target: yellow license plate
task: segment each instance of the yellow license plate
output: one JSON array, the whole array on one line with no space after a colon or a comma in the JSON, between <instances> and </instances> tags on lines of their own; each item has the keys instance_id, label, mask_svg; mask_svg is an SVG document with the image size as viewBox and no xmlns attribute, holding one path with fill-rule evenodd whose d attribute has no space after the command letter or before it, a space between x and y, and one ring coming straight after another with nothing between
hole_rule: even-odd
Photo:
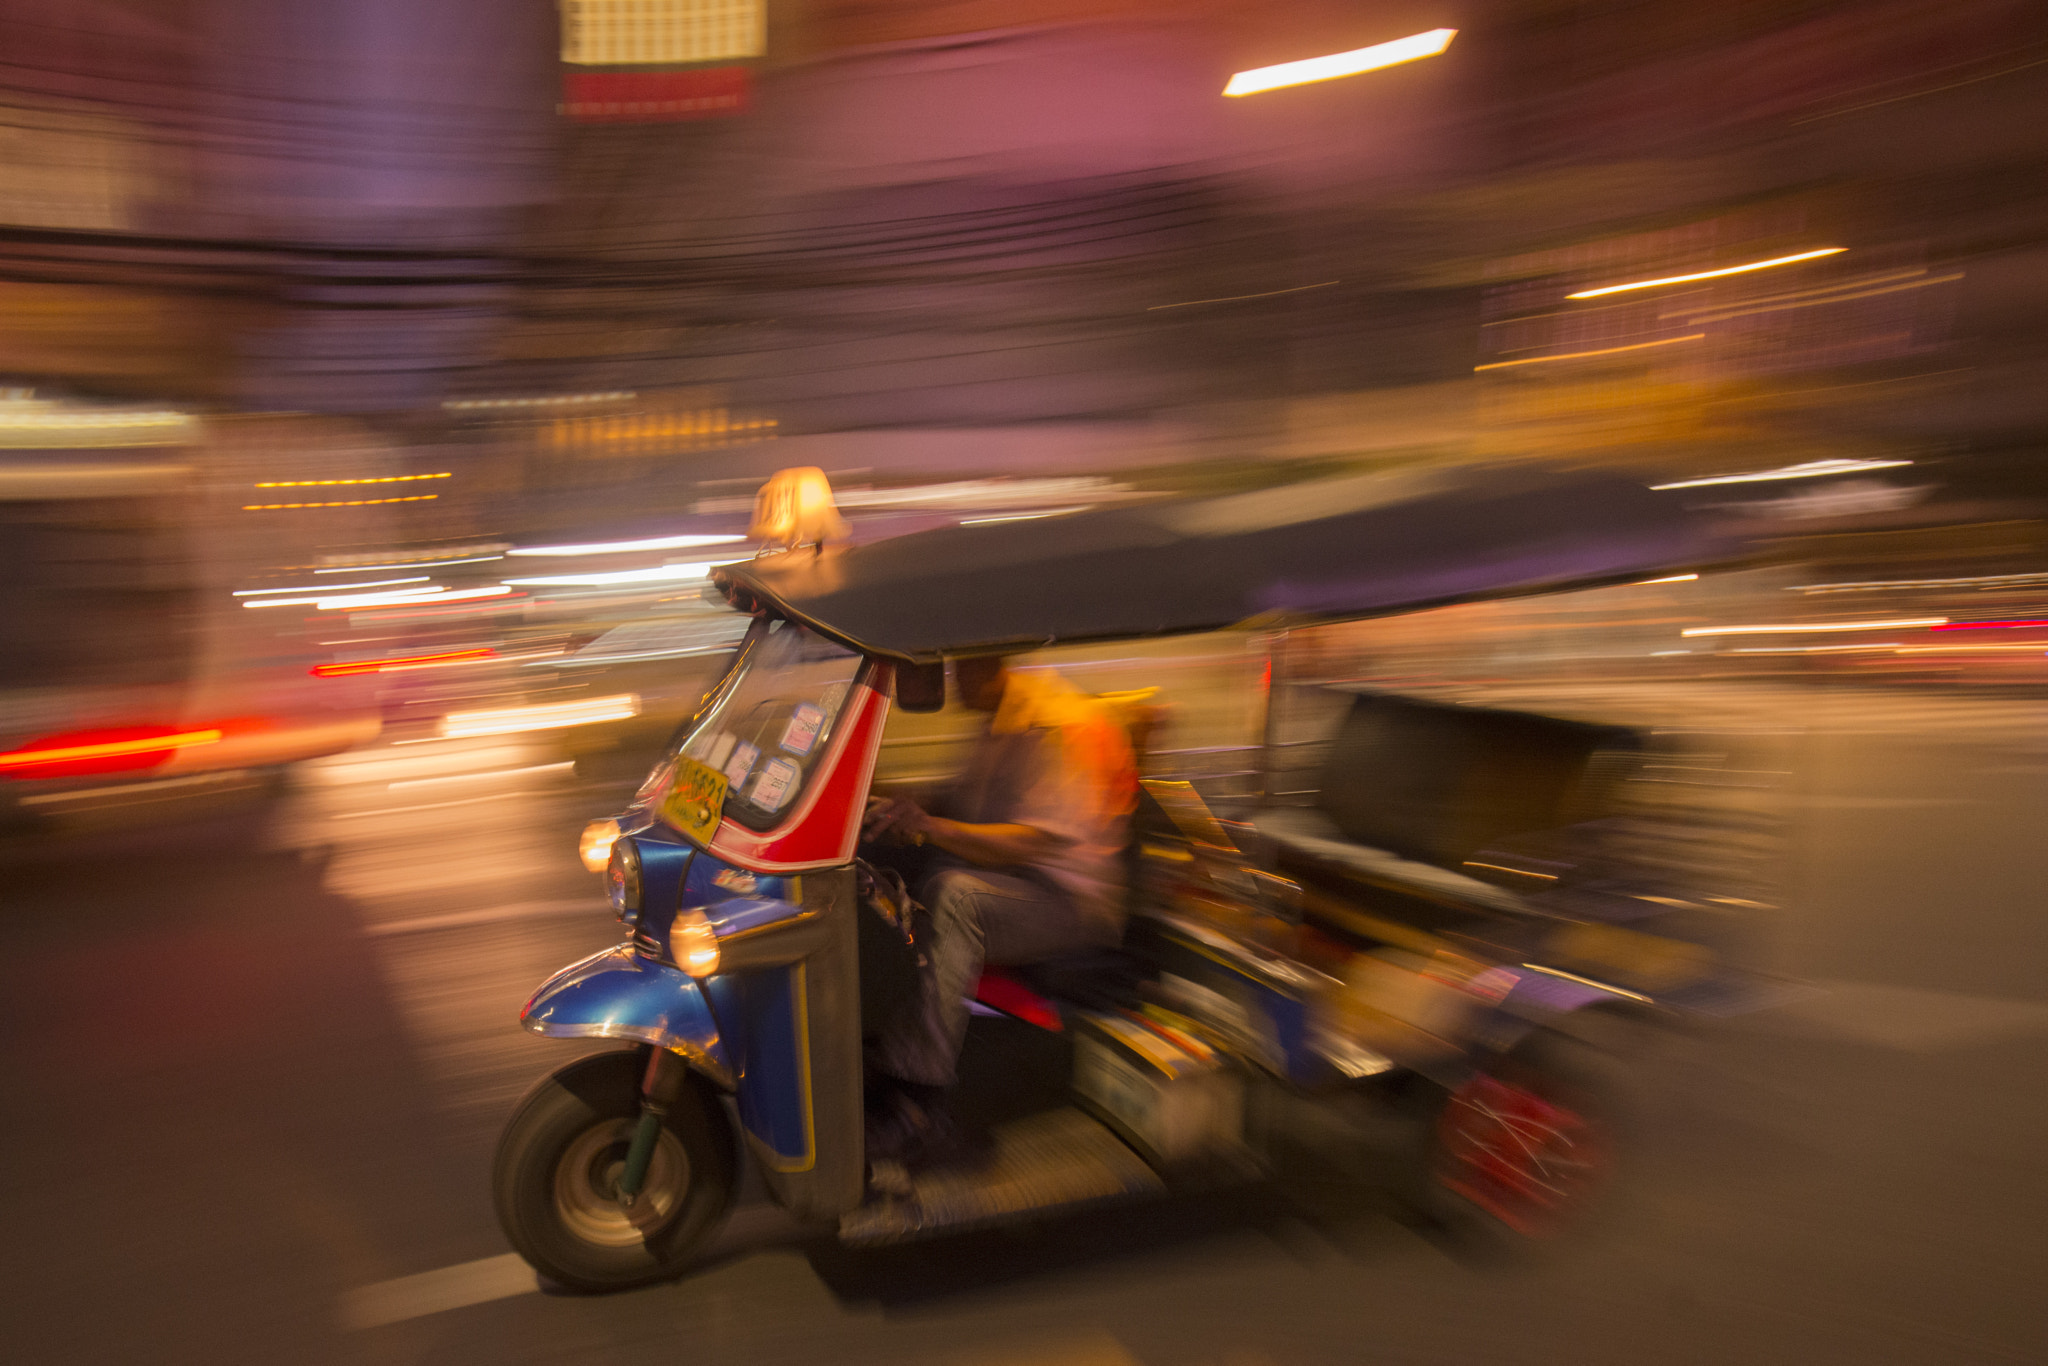
<instances>
[{"instance_id":1,"label":"yellow license plate","mask_svg":"<svg viewBox=\"0 0 2048 1366\"><path fill-rule=\"evenodd\" d=\"M687 837L707 845L719 823L722 807L728 788L728 781L725 775L695 760L681 758L678 763L670 791L660 804L660 814Z\"/></svg>"}]
</instances>

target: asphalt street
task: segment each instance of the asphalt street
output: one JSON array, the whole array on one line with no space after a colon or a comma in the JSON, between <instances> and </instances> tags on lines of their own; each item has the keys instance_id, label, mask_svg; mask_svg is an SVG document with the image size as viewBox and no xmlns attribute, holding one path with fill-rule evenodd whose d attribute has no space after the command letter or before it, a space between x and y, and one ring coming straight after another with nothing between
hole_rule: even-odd
<instances>
[{"instance_id":1,"label":"asphalt street","mask_svg":"<svg viewBox=\"0 0 2048 1366\"><path fill-rule=\"evenodd\" d=\"M549 1293L509 1254L489 1208L487 1171L496 1130L523 1089L578 1047L522 1033L516 1008L548 972L617 938L595 880L576 863L574 833L633 786L622 773L592 780L519 739L379 748L315 765L262 817L141 839L78 843L0 867L0 1357L19 1363L176 1362L839 1362L923 1366L1279 1366L1366 1362L1946 1363L2042 1361L2048 1213L2048 923L2037 891L2040 813L2048 809L2048 732L2040 704L1896 692L1698 685L1633 701L1770 730L1783 738L1786 854L1783 903L1757 915L1765 965L1799 984L1770 1009L1669 1042L1651 1080L1651 1158L1626 1209L1595 1243L1533 1269L1472 1267L1396 1220L1370 1190L1326 1186L1240 1191L863 1252L816 1237L749 1195L705 1268L673 1284L600 1299Z\"/></svg>"}]
</instances>

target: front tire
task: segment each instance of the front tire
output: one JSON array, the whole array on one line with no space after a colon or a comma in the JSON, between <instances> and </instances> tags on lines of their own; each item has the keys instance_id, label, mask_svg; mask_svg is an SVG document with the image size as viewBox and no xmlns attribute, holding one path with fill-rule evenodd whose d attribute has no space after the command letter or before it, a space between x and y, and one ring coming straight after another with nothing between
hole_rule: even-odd
<instances>
[{"instance_id":1,"label":"front tire","mask_svg":"<svg viewBox=\"0 0 2048 1366\"><path fill-rule=\"evenodd\" d=\"M731 1129L713 1093L693 1076L669 1109L641 1192L631 1209L619 1202L615 1188L640 1111L640 1085L648 1049L599 1053L565 1066L539 1083L521 1102L500 1138L493 1166L493 1198L502 1228L514 1249L544 1277L566 1288L589 1292L611 1291L673 1278L687 1268L720 1225L735 1192L737 1156Z\"/></svg>"}]
</instances>

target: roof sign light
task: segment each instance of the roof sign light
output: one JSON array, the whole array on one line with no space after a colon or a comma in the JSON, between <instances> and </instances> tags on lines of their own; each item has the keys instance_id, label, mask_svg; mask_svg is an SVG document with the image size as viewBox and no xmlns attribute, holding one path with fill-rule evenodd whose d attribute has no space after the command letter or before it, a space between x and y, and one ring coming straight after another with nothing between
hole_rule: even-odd
<instances>
[{"instance_id":1,"label":"roof sign light","mask_svg":"<svg viewBox=\"0 0 2048 1366\"><path fill-rule=\"evenodd\" d=\"M1237 97L1285 87L1345 77L1441 54L1456 35L1457 29L1440 28L1364 48L1238 72L1231 77L1222 94Z\"/></svg>"}]
</instances>

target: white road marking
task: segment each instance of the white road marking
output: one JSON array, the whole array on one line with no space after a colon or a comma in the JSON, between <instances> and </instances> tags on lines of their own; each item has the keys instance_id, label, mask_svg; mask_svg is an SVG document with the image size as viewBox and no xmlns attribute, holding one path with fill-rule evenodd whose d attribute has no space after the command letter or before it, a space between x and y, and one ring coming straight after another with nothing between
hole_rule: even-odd
<instances>
[{"instance_id":1,"label":"white road marking","mask_svg":"<svg viewBox=\"0 0 2048 1366\"><path fill-rule=\"evenodd\" d=\"M343 1294L338 1314L346 1328L367 1329L481 1303L536 1292L542 1288L537 1274L519 1255L510 1253L356 1288ZM730 1253L791 1241L813 1232L774 1204L751 1204L734 1213L704 1252L706 1262Z\"/></svg>"},{"instance_id":2,"label":"white road marking","mask_svg":"<svg viewBox=\"0 0 2048 1366\"><path fill-rule=\"evenodd\" d=\"M367 1329L481 1303L537 1291L541 1288L536 1273L518 1254L510 1253L357 1288L343 1295L339 1313L345 1328Z\"/></svg>"},{"instance_id":3,"label":"white road marking","mask_svg":"<svg viewBox=\"0 0 2048 1366\"><path fill-rule=\"evenodd\" d=\"M585 898L530 902L451 913L443 915L365 924L362 931L366 936L378 937L452 929L499 923L509 920L546 917L579 913L595 915L605 910L607 906L600 895Z\"/></svg>"}]
</instances>

